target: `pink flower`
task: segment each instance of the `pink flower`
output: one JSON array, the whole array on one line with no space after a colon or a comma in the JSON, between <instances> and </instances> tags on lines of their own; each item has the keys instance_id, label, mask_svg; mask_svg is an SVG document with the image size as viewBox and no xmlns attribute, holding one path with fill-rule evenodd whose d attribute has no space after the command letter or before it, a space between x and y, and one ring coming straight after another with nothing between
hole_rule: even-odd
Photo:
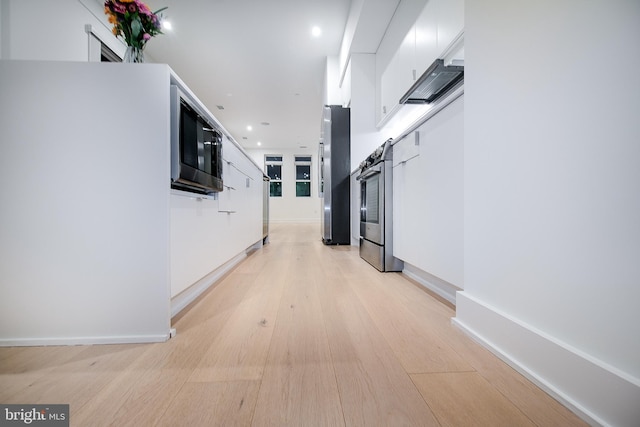
<instances>
[{"instance_id":1,"label":"pink flower","mask_svg":"<svg viewBox=\"0 0 640 427\"><path fill-rule=\"evenodd\" d=\"M143 40L147 41L151 39L151 35L147 34L149 33L144 33L143 36Z\"/></svg>"},{"instance_id":2,"label":"pink flower","mask_svg":"<svg viewBox=\"0 0 640 427\"><path fill-rule=\"evenodd\" d=\"M138 6L139 11L144 14L149 16L153 15L151 11L146 4L141 1L136 0L136 3Z\"/></svg>"}]
</instances>

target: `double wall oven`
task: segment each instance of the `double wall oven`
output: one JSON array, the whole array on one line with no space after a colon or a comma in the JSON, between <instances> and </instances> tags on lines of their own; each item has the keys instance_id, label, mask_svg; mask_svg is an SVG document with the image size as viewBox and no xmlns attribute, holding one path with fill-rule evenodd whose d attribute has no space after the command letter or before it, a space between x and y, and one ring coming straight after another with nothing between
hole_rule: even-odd
<instances>
[{"instance_id":1,"label":"double wall oven","mask_svg":"<svg viewBox=\"0 0 640 427\"><path fill-rule=\"evenodd\" d=\"M404 262L393 256L393 244L392 227L393 213L392 203L393 197L392 192L393 188L392 181L392 148L390 139L378 148L360 164L360 174L356 177L360 184L361 197L360 216L360 239L359 246L360 256L380 271L386 272L395 271L402 271Z\"/></svg>"}]
</instances>

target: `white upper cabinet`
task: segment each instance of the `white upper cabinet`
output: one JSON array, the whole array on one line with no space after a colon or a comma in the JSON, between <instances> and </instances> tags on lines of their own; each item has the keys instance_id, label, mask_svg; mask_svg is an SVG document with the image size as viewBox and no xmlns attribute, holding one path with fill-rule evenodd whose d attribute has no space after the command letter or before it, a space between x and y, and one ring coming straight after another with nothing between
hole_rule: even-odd
<instances>
[{"instance_id":1,"label":"white upper cabinet","mask_svg":"<svg viewBox=\"0 0 640 427\"><path fill-rule=\"evenodd\" d=\"M457 36L464 30L464 0L429 0L421 13L418 17L415 24L416 54L416 65L418 69L418 76L428 68L435 59L444 57L444 53Z\"/></svg>"},{"instance_id":2,"label":"white upper cabinet","mask_svg":"<svg viewBox=\"0 0 640 427\"><path fill-rule=\"evenodd\" d=\"M378 125L380 126L400 108L399 100L432 63L438 58L442 58L448 47L464 29L464 0L429 0L411 28L408 32L398 50L381 76L380 88L381 88L379 119Z\"/></svg>"},{"instance_id":3,"label":"white upper cabinet","mask_svg":"<svg viewBox=\"0 0 640 427\"><path fill-rule=\"evenodd\" d=\"M464 0L437 0L438 4L438 25L437 30L438 44L438 48L441 53L444 51L464 28Z\"/></svg>"},{"instance_id":4,"label":"white upper cabinet","mask_svg":"<svg viewBox=\"0 0 640 427\"><path fill-rule=\"evenodd\" d=\"M444 0L429 0L422 12L418 17L415 24L416 42L416 75L419 71L418 77L428 68L441 51L438 44L438 3Z\"/></svg>"},{"instance_id":5,"label":"white upper cabinet","mask_svg":"<svg viewBox=\"0 0 640 427\"><path fill-rule=\"evenodd\" d=\"M413 27L405 37L401 45L381 77L381 91L382 109L381 113L383 117L396 111L399 106L399 100L408 87L412 85L415 80L414 72L415 68L415 45L415 31Z\"/></svg>"}]
</instances>

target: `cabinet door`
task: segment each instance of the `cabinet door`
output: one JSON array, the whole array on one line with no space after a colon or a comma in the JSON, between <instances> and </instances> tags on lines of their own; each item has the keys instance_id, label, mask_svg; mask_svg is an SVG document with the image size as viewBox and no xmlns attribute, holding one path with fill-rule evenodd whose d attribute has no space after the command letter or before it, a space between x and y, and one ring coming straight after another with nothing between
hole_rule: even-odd
<instances>
[{"instance_id":1,"label":"cabinet door","mask_svg":"<svg viewBox=\"0 0 640 427\"><path fill-rule=\"evenodd\" d=\"M415 28L415 24L406 35L398 52L399 60L400 65L398 69L399 73L397 77L399 84L396 103L400 99L416 80L416 75L415 52L416 47Z\"/></svg>"},{"instance_id":2,"label":"cabinet door","mask_svg":"<svg viewBox=\"0 0 640 427\"><path fill-rule=\"evenodd\" d=\"M418 131L416 131L394 144L393 149L393 222L394 256L404 260L411 256L415 241L415 223L411 222L416 215L411 213L415 208L417 199L416 195L421 193L415 191L420 184L419 178L420 166L418 160L420 152Z\"/></svg>"},{"instance_id":3,"label":"cabinet door","mask_svg":"<svg viewBox=\"0 0 640 427\"><path fill-rule=\"evenodd\" d=\"M393 168L401 163L405 163L419 156L420 152L420 136L418 131L414 131L393 145Z\"/></svg>"},{"instance_id":4,"label":"cabinet door","mask_svg":"<svg viewBox=\"0 0 640 427\"><path fill-rule=\"evenodd\" d=\"M393 230L393 255L401 259L405 260L411 253L407 239L411 232L407 224L406 219L407 205L406 207L405 164L394 165L392 170L393 176L392 185L393 183L393 220L392 224ZM395 155L395 145L394 147L394 157Z\"/></svg>"},{"instance_id":5,"label":"cabinet door","mask_svg":"<svg viewBox=\"0 0 640 427\"><path fill-rule=\"evenodd\" d=\"M395 61L395 55L381 76L381 106L380 117L383 119L388 116L397 101L394 101L394 94L396 93L395 86L397 83L395 78L398 72L397 69L399 65L398 61Z\"/></svg>"},{"instance_id":6,"label":"cabinet door","mask_svg":"<svg viewBox=\"0 0 640 427\"><path fill-rule=\"evenodd\" d=\"M420 247L425 243L421 238L420 230L422 223L422 218L425 214L425 201L420 197L423 183L421 173L420 156L411 160L399 163L393 168L393 251L395 256L405 261L418 265L415 260L417 250L420 257Z\"/></svg>"},{"instance_id":7,"label":"cabinet door","mask_svg":"<svg viewBox=\"0 0 640 427\"><path fill-rule=\"evenodd\" d=\"M237 198L237 194L234 194L238 191L237 184L237 174L235 170L232 166L232 161L225 159L223 165L223 181L224 183L222 192L218 193L218 211L226 213L234 213L238 210L236 204Z\"/></svg>"},{"instance_id":8,"label":"cabinet door","mask_svg":"<svg viewBox=\"0 0 640 427\"><path fill-rule=\"evenodd\" d=\"M464 0L438 0L438 23L437 34L438 48L439 52L443 52L455 38L464 28Z\"/></svg>"},{"instance_id":9,"label":"cabinet door","mask_svg":"<svg viewBox=\"0 0 640 427\"><path fill-rule=\"evenodd\" d=\"M415 81L416 77L415 52L415 27L412 27L405 37L402 43L386 69L381 76L381 117L382 119L396 112L400 108L399 100Z\"/></svg>"},{"instance_id":10,"label":"cabinet door","mask_svg":"<svg viewBox=\"0 0 640 427\"><path fill-rule=\"evenodd\" d=\"M429 0L416 22L416 65L418 77L433 63L440 53L438 49L438 4L439 0Z\"/></svg>"}]
</instances>

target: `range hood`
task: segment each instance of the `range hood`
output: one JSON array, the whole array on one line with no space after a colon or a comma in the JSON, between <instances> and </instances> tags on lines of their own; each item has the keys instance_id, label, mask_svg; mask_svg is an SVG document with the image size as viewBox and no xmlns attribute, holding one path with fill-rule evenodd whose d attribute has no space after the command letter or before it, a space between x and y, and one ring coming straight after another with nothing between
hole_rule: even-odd
<instances>
[{"instance_id":1,"label":"range hood","mask_svg":"<svg viewBox=\"0 0 640 427\"><path fill-rule=\"evenodd\" d=\"M437 59L423 74L399 101L400 104L428 104L433 102L444 95L451 89L464 79L464 66L452 65L445 66L443 59Z\"/></svg>"}]
</instances>

